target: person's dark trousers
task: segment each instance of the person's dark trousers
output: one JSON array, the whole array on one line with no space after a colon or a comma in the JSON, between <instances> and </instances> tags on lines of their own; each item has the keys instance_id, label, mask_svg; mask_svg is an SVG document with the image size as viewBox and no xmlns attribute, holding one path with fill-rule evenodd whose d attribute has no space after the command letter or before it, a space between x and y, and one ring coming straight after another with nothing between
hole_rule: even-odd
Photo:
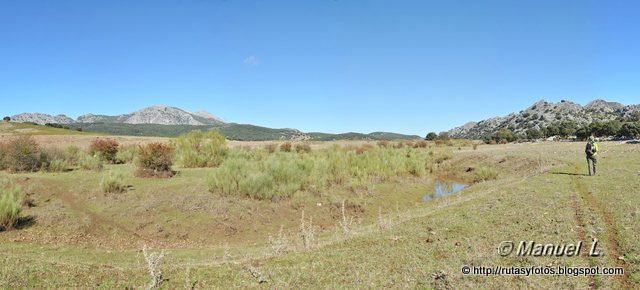
<instances>
[{"instance_id":1,"label":"person's dark trousers","mask_svg":"<svg viewBox=\"0 0 640 290\"><path fill-rule=\"evenodd\" d=\"M596 174L596 166L597 160L595 156L587 156L588 167L590 176Z\"/></svg>"}]
</instances>

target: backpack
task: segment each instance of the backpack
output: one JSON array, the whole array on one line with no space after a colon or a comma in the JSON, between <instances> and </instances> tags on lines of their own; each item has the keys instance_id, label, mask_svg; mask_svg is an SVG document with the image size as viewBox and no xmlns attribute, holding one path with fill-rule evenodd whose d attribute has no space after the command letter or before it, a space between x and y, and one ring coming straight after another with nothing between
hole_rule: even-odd
<instances>
[{"instance_id":1,"label":"backpack","mask_svg":"<svg viewBox=\"0 0 640 290\"><path fill-rule=\"evenodd\" d=\"M593 153L593 144L590 142L588 142L585 149L585 153L590 156L593 155L594 151Z\"/></svg>"}]
</instances>

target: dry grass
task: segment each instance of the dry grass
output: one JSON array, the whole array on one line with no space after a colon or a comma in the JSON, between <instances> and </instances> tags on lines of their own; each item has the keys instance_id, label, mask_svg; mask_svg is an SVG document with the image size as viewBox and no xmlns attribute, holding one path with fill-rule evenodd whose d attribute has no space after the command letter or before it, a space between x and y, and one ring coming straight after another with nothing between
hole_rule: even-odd
<instances>
[{"instance_id":1,"label":"dry grass","mask_svg":"<svg viewBox=\"0 0 640 290\"><path fill-rule=\"evenodd\" d=\"M0 171L0 175L33 188L35 207L23 209L25 215L38 216L37 222L27 229L4 232L0 235L0 250L9 253L0 260L0 287L10 288L83 287L133 288L148 284L150 276L134 258L139 244L153 241L154 246L173 249L162 270L162 287L177 288L190 281L202 288L258 287L259 282L246 265L267 279L268 287L283 288L294 284L301 288L342 288L363 285L404 288L470 287L495 289L536 287L541 288L588 288L589 280L583 277L502 277L494 279L463 277L459 272L462 265L468 264L492 266L505 263L516 266L545 265L552 263L574 266L589 266L587 258L520 259L495 255L495 248L503 239L533 239L545 241L574 241L578 239L577 231L583 224L585 232L596 234L608 254L614 240L628 270L630 284L623 284L614 277L596 277L597 284L604 289L620 289L638 285L638 257L633 250L638 246L638 182L640 152L637 145L618 145L602 143L601 176L583 177L583 144L563 143L484 145L475 150L470 146L417 149L405 147L399 150L421 150L434 164L434 173L381 180L369 176L360 180L367 190L350 190L348 180L341 186L295 193L290 199L268 202L237 196L221 196L208 193L204 180L211 169L181 169L176 177L169 179L149 179L131 178L135 167L126 164L106 166L106 170L120 172L129 177L130 192L122 195L105 195L95 189L103 173L76 170L63 174L31 173L9 174ZM488 166L500 173L496 179L474 184L458 194L424 203L421 198L437 178L472 182L476 171L464 172L470 167ZM257 159L269 155L262 145L256 147L260 153L242 149L238 153ZM617 257L607 256L594 262L602 266L617 265ZM584 221L576 221L572 201L574 193ZM353 218L348 235L343 235L340 220ZM359 155L352 150L346 153L364 157L382 148L378 147ZM308 156L323 151L310 142L313 151ZM39 259L44 252L47 256L46 261ZM286 153L290 157L297 157L298 153Z\"/></svg>"}]
</instances>

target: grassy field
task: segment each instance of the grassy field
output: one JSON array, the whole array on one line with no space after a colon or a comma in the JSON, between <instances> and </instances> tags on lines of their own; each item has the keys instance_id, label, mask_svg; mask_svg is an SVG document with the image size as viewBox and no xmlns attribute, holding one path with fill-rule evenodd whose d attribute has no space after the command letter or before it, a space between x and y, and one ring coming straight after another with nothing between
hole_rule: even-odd
<instances>
[{"instance_id":1,"label":"grassy field","mask_svg":"<svg viewBox=\"0 0 640 290\"><path fill-rule=\"evenodd\" d=\"M367 288L502 289L507 288L636 289L640 287L640 145L615 142L600 143L599 176L587 176L582 143L553 143L482 145L475 150L470 143L407 149L377 149L376 143L361 142L311 142L312 153L287 153L293 158L321 159L337 146L351 152L348 158L359 158L354 152L368 144L379 153L361 153L367 156L399 152L424 156L424 174L399 174L385 180L373 174L351 173L365 178L312 190L304 186L285 199L264 200L241 195L226 195L209 189L207 178L218 168L175 168L177 175L168 179L135 178L133 164L108 165L101 171L72 170L58 173L0 173L5 183L19 184L26 192L31 205L23 208L23 218L17 229L0 232L0 288L71 288L143 288L152 282L147 262L160 261L155 268L161 288ZM463 276L461 270L462 265L479 266L593 266L624 267L626 275L577 277L569 276ZM598 239L602 257L502 257L496 252L501 241L533 240L542 243L590 242L593 237ZM465 183L471 185L457 194L424 202L421 198L432 190L437 180ZM37 140L47 146L76 144L84 148L94 136L42 136ZM106 174L119 174L126 189L124 193L104 193L99 185ZM230 147L258 150L272 142L235 142ZM253 162L269 162L270 153L253 154ZM135 144L152 140L119 138L122 143Z\"/></svg>"},{"instance_id":2,"label":"grassy field","mask_svg":"<svg viewBox=\"0 0 640 290\"><path fill-rule=\"evenodd\" d=\"M62 136L71 135L103 135L101 134L93 133L81 132L74 130L68 129L56 128L44 126L25 123L20 123L0 121L0 136L21 135L64 135Z\"/></svg>"}]
</instances>

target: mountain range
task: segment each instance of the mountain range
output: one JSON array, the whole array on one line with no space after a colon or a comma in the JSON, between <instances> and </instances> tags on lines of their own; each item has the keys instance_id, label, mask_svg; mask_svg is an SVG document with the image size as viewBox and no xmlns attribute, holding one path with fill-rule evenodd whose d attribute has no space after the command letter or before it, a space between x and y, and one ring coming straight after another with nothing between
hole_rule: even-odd
<instances>
[{"instance_id":1,"label":"mountain range","mask_svg":"<svg viewBox=\"0 0 640 290\"><path fill-rule=\"evenodd\" d=\"M480 139L486 136L493 135L502 128L507 128L518 134L523 134L529 129L535 129L540 130L552 124L560 125L566 122L570 122L574 124L578 127L583 127L595 121L607 121L631 117L632 112L640 112L640 105L625 105L615 102L609 102L601 99L597 99L584 106L573 102L564 100L555 103L542 100L535 103L529 107L517 113L513 113L500 117L495 117L476 122L470 122L447 131L451 137L458 138Z\"/></svg>"},{"instance_id":2,"label":"mountain range","mask_svg":"<svg viewBox=\"0 0 640 290\"><path fill-rule=\"evenodd\" d=\"M219 125L226 124L221 119L205 111L192 113L175 107L165 106L152 106L131 113L114 116L87 114L79 116L75 121L63 114L54 116L38 113L24 113L12 116L11 119L17 122L28 122L43 125L47 123L63 124L84 123L111 123L134 124L183 125Z\"/></svg>"},{"instance_id":3,"label":"mountain range","mask_svg":"<svg viewBox=\"0 0 640 290\"><path fill-rule=\"evenodd\" d=\"M91 114L81 115L75 120L63 114L53 116L40 113L23 113L12 116L11 120L15 122L32 123L43 125L48 124L57 124L66 126L72 129L80 129L86 132L93 132L117 135L173 137L195 130L207 130L214 129L218 130L229 139L234 140L252 141L269 140L381 140L402 139L417 139L421 136L400 134L385 132L375 132L367 134L353 133L332 134L315 132L306 133L295 129L276 129L246 124L228 123L206 111L190 112L179 108L167 106L151 106L131 113L114 116Z\"/></svg>"}]
</instances>

